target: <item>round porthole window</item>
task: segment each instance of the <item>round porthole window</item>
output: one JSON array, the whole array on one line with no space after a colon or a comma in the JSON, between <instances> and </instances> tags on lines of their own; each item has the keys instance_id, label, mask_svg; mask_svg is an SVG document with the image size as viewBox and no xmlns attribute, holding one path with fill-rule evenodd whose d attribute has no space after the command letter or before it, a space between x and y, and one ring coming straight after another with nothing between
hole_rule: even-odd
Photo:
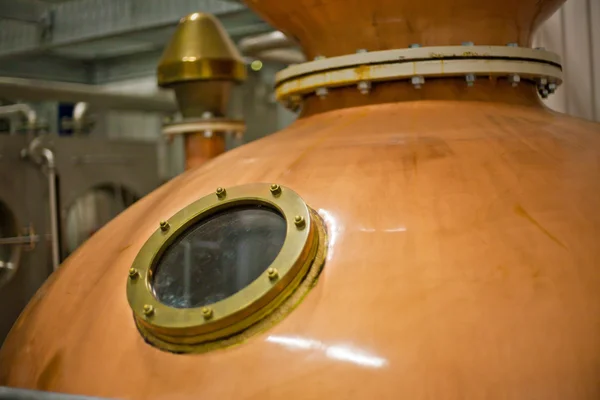
<instances>
[{"instance_id":1,"label":"round porthole window","mask_svg":"<svg viewBox=\"0 0 600 400\"><path fill-rule=\"evenodd\" d=\"M179 236L175 243L168 247L158 262L153 276L152 285L156 297L160 302L176 308L190 308L210 305L231 296L248 285L266 271L281 250L286 234L286 221L280 213L264 205L257 204L228 208L195 224Z\"/></svg>"},{"instance_id":2,"label":"round porthole window","mask_svg":"<svg viewBox=\"0 0 600 400\"><path fill-rule=\"evenodd\" d=\"M325 230L318 215L292 190L278 185L254 184L219 190L189 205L167 220L160 222L156 231L143 246L130 269L127 290L128 297L138 328L147 341L163 349L182 352L196 351L194 346L236 335L257 323L277 309L296 292L311 269L320 270L324 259Z\"/></svg>"}]
</instances>

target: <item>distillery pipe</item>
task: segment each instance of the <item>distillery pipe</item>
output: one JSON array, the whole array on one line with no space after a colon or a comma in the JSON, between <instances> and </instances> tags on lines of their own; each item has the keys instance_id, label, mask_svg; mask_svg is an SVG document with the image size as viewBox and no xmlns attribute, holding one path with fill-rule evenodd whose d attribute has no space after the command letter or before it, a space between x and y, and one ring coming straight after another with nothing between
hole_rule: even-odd
<instances>
[{"instance_id":1,"label":"distillery pipe","mask_svg":"<svg viewBox=\"0 0 600 400\"><path fill-rule=\"evenodd\" d=\"M294 49L297 45L295 42L280 31L274 31L268 33L247 37L241 40L238 44L239 50L245 55L267 61L277 62L285 64L295 64L307 61L304 55L299 49Z\"/></svg>"},{"instance_id":2,"label":"distillery pipe","mask_svg":"<svg viewBox=\"0 0 600 400\"><path fill-rule=\"evenodd\" d=\"M306 58L302 52L296 49L288 48L282 48L280 49L274 49L266 50L256 54L254 57L263 61L267 61L276 62L288 65L302 63L306 61Z\"/></svg>"},{"instance_id":3,"label":"distillery pipe","mask_svg":"<svg viewBox=\"0 0 600 400\"><path fill-rule=\"evenodd\" d=\"M89 110L89 104L85 102L79 102L74 106L73 113L73 129L76 133L80 133L84 131L85 126L85 122L84 120Z\"/></svg>"},{"instance_id":4,"label":"distillery pipe","mask_svg":"<svg viewBox=\"0 0 600 400\"><path fill-rule=\"evenodd\" d=\"M37 80L6 77L0 77L0 96L7 98L37 101L50 100L56 100L75 103L80 102L85 102L98 108L115 110L144 111L164 113L172 113L177 111L176 101L167 93L159 93L151 95L129 95L107 92L93 85L78 84Z\"/></svg>"},{"instance_id":5,"label":"distillery pipe","mask_svg":"<svg viewBox=\"0 0 600 400\"><path fill-rule=\"evenodd\" d=\"M7 116L22 115L27 121L27 130L31 130L35 127L37 120L37 115L34 109L27 104L22 103L18 104L0 106L0 116Z\"/></svg>"},{"instance_id":6,"label":"distillery pipe","mask_svg":"<svg viewBox=\"0 0 600 400\"><path fill-rule=\"evenodd\" d=\"M78 395L72 395L61 393L56 393L44 391L32 390L10 387L0 386L0 400L102 400L101 398Z\"/></svg>"},{"instance_id":7,"label":"distillery pipe","mask_svg":"<svg viewBox=\"0 0 600 400\"><path fill-rule=\"evenodd\" d=\"M56 176L54 153L46 147L40 152L48 168L49 201L49 205L52 243L52 260L53 270L57 270L59 266L60 262L59 237L58 226L57 203Z\"/></svg>"},{"instance_id":8,"label":"distillery pipe","mask_svg":"<svg viewBox=\"0 0 600 400\"><path fill-rule=\"evenodd\" d=\"M248 37L241 39L238 45L240 51L244 54L251 55L255 55L264 51L276 49L295 47L296 43L287 37L286 35L279 31L274 31L267 33Z\"/></svg>"}]
</instances>

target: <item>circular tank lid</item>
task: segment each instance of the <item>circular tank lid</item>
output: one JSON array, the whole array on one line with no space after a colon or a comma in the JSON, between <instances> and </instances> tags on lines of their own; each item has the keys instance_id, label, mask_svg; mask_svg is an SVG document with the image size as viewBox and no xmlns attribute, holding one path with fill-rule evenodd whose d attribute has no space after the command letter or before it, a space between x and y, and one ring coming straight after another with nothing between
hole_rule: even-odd
<instances>
[{"instance_id":1,"label":"circular tank lid","mask_svg":"<svg viewBox=\"0 0 600 400\"><path fill-rule=\"evenodd\" d=\"M225 189L221 188L184 208L167 220L158 222L157 229L142 247L129 271L127 295L138 328L146 340L161 349L178 352L206 351L204 344L226 338L232 344L231 338L265 319L277 308L279 318L293 307L282 307L289 301L298 302L306 293L316 278L324 260L324 228L317 214L292 190L275 184L252 184Z\"/></svg>"}]
</instances>

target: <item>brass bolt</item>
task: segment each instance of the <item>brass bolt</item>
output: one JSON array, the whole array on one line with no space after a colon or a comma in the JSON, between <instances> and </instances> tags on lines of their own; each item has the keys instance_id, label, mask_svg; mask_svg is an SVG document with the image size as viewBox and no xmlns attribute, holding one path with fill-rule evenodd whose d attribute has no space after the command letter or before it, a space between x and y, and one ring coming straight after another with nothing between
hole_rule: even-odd
<instances>
[{"instance_id":1,"label":"brass bolt","mask_svg":"<svg viewBox=\"0 0 600 400\"><path fill-rule=\"evenodd\" d=\"M271 184L270 189L271 193L275 196L278 196L280 193L281 195L281 189L280 185L276 184Z\"/></svg>"},{"instance_id":2,"label":"brass bolt","mask_svg":"<svg viewBox=\"0 0 600 400\"><path fill-rule=\"evenodd\" d=\"M132 279L136 279L138 276L138 270L134 268L130 268L129 271L129 277Z\"/></svg>"},{"instance_id":3,"label":"brass bolt","mask_svg":"<svg viewBox=\"0 0 600 400\"><path fill-rule=\"evenodd\" d=\"M212 318L213 314L213 313L212 309L207 307L203 307L202 310L202 314L205 320L208 320Z\"/></svg>"},{"instance_id":4,"label":"brass bolt","mask_svg":"<svg viewBox=\"0 0 600 400\"><path fill-rule=\"evenodd\" d=\"M151 305L146 304L143 308L143 312L145 316L150 316L154 314L154 307Z\"/></svg>"},{"instance_id":5,"label":"brass bolt","mask_svg":"<svg viewBox=\"0 0 600 400\"><path fill-rule=\"evenodd\" d=\"M295 215L294 221L295 225L299 228L301 228L305 226L305 220L302 216L298 215L296 217Z\"/></svg>"},{"instance_id":6,"label":"brass bolt","mask_svg":"<svg viewBox=\"0 0 600 400\"><path fill-rule=\"evenodd\" d=\"M161 230L161 231L166 232L169 228L169 223L166 221L160 221L159 225Z\"/></svg>"},{"instance_id":7,"label":"brass bolt","mask_svg":"<svg viewBox=\"0 0 600 400\"><path fill-rule=\"evenodd\" d=\"M216 190L216 194L219 199L221 199L225 198L226 194L226 190L224 188L220 187L219 186Z\"/></svg>"},{"instance_id":8,"label":"brass bolt","mask_svg":"<svg viewBox=\"0 0 600 400\"><path fill-rule=\"evenodd\" d=\"M277 278L278 277L278 273L277 269L273 268L268 268L267 270L267 274L269 278L269 279L273 280Z\"/></svg>"}]
</instances>

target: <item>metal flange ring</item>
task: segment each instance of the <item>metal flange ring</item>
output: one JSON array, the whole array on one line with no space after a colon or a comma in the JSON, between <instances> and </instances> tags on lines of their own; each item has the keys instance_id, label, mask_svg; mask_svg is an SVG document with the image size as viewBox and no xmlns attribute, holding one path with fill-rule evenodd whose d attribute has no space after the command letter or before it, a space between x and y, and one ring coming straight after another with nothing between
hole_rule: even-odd
<instances>
[{"instance_id":1,"label":"metal flange ring","mask_svg":"<svg viewBox=\"0 0 600 400\"><path fill-rule=\"evenodd\" d=\"M314 92L320 88L348 86L362 82L372 82L409 79L416 76L429 77L449 77L470 74L482 76L500 76L519 75L526 79L545 79L557 85L562 83L562 71L559 55L543 50L503 46L443 46L369 52L362 52L355 54L314 61L289 67L276 75L276 96L278 100L285 100Z\"/></svg>"},{"instance_id":2,"label":"metal flange ring","mask_svg":"<svg viewBox=\"0 0 600 400\"><path fill-rule=\"evenodd\" d=\"M172 135L189 134L206 131L210 131L214 133L222 132L245 133L246 125L243 120L238 120L223 118L200 118L198 119L186 119L182 121L169 124L163 127L163 134L171 136Z\"/></svg>"}]
</instances>

